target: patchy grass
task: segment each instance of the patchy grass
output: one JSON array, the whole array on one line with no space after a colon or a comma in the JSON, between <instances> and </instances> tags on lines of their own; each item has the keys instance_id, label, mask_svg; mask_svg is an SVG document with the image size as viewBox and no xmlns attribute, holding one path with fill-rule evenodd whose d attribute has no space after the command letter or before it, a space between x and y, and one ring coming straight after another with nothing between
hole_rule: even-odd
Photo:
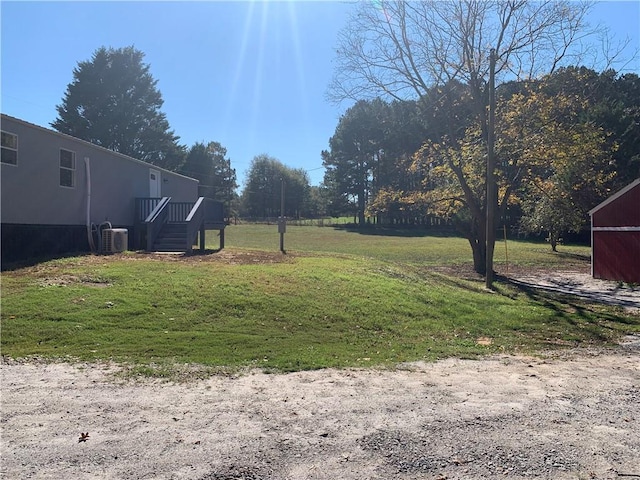
<instances>
[{"instance_id":1,"label":"patchy grass","mask_svg":"<svg viewBox=\"0 0 640 480\"><path fill-rule=\"evenodd\" d=\"M292 227L287 230L288 256L278 253L278 231L262 226L230 227L225 250L216 254L185 257L136 254L73 257L48 262L2 274L2 353L12 357L34 356L88 360L111 360L131 364L133 374L171 377L175 365L200 364L207 371L253 367L281 371L335 367L396 365L401 362L452 356L469 357L496 352L527 353L548 348L610 342L626 331L640 331L640 319L615 308L599 306L542 293L534 294L500 283L496 294L486 293L480 281L462 279L423 267L429 263L451 265L463 260L464 240L447 237L394 237L363 234L329 228ZM520 243L522 263L557 265L576 260L548 255L540 245ZM275 248L264 246L272 237Z\"/></svg>"}]
</instances>

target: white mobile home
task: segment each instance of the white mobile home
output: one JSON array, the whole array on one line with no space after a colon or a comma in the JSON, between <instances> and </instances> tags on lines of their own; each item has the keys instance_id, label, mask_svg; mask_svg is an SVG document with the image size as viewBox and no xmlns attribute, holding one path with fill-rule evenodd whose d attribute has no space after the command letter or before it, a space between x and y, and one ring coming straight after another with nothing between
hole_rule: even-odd
<instances>
[{"instance_id":1,"label":"white mobile home","mask_svg":"<svg viewBox=\"0 0 640 480\"><path fill-rule=\"evenodd\" d=\"M182 203L182 210L190 211L185 205L194 205L198 200L198 181L92 144L88 142L2 114L0 127L2 136L1 187L2 261L11 261L75 251L89 251L89 230L107 222L114 228L127 228L130 248L143 248L144 218L161 199L170 198L171 203Z\"/></svg>"}]
</instances>

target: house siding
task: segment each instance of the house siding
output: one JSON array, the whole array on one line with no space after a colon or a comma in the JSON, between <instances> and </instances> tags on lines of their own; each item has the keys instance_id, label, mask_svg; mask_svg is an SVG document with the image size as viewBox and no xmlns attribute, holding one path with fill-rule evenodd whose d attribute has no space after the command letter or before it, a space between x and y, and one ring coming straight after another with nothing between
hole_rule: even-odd
<instances>
[{"instance_id":1,"label":"house siding","mask_svg":"<svg viewBox=\"0 0 640 480\"><path fill-rule=\"evenodd\" d=\"M115 227L123 227L132 230L135 224L135 198L149 197L150 189L149 172L153 170L160 172L161 194L179 202L195 202L198 197L198 181L111 151L76 138L43 128L3 114L0 126L2 130L18 136L18 165L1 164L1 219L3 228L2 237L2 260L31 254L17 255L15 248L22 243L18 238L23 238L27 235L44 237L39 242L36 237L27 243L46 246L51 244L51 232L69 230L86 224L88 187L87 183L86 158L90 166L91 194L90 222L96 224L108 221ZM60 148L75 152L75 179L73 188L60 186ZM78 240L67 242L70 250L77 249ZM56 227L47 230L43 226ZM85 239L87 250L89 242ZM72 234L69 238L78 238Z\"/></svg>"}]
</instances>

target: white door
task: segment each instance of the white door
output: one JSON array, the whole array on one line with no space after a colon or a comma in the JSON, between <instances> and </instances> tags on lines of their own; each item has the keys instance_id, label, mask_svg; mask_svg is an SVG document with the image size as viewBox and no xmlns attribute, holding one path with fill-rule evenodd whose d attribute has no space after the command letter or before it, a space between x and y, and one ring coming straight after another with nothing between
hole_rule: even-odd
<instances>
[{"instance_id":1,"label":"white door","mask_svg":"<svg viewBox=\"0 0 640 480\"><path fill-rule=\"evenodd\" d=\"M161 198L161 175L159 171L150 168L149 173L150 191L149 196L152 198Z\"/></svg>"}]
</instances>

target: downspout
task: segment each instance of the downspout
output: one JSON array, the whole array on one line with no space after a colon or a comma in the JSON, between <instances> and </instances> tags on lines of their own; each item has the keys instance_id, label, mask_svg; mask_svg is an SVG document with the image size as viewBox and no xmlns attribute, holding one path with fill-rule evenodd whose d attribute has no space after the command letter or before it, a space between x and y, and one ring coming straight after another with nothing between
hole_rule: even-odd
<instances>
[{"instance_id":1,"label":"downspout","mask_svg":"<svg viewBox=\"0 0 640 480\"><path fill-rule=\"evenodd\" d=\"M89 245L92 253L96 253L95 245L93 237L91 221L90 217L91 207L91 189L90 166L90 161L89 157L84 157L86 177L87 200L86 203L86 220L87 236Z\"/></svg>"}]
</instances>

